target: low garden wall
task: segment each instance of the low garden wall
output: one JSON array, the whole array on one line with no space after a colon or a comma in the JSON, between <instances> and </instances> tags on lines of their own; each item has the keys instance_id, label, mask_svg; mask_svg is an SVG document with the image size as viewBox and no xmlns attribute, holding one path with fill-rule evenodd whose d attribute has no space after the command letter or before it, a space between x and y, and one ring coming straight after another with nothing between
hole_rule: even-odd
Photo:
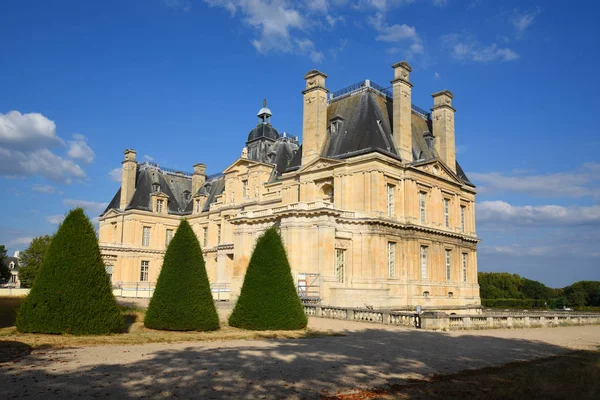
<instances>
[{"instance_id":1,"label":"low garden wall","mask_svg":"<svg viewBox=\"0 0 600 400\"><path fill-rule=\"evenodd\" d=\"M434 330L486 329L499 328L520 328L554 326L583 325L600 324L600 314L572 313L554 313L548 312L544 314L538 313L510 313L504 314L496 313L488 315L450 315L443 312L424 312L418 315L414 313L336 307L313 305L304 305L305 311L308 316L393 325L412 327Z\"/></svg>"}]
</instances>

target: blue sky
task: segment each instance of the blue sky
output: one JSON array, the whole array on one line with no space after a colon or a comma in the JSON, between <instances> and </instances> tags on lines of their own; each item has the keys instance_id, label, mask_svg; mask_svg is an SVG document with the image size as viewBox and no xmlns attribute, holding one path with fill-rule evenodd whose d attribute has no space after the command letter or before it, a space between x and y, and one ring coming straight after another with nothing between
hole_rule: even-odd
<instances>
[{"instance_id":1,"label":"blue sky","mask_svg":"<svg viewBox=\"0 0 600 400\"><path fill-rule=\"evenodd\" d=\"M274 115L272 121L277 130L301 136L303 75L315 67L328 74L327 86L334 91L366 78L388 87L394 62L407 59L413 67L413 102L424 108L432 107L431 93L448 88L455 96L458 160L479 189L477 209L480 271L511 271L558 287L583 279L600 279L600 136L593 116L600 107L599 52L596 2L456 0L318 0L302 2L251 0L205 0L5 1L0 15L2 94L0 98L0 241L12 251L25 248L32 237L54 232L61 217L71 206L84 205L91 217L98 216L120 186L111 172L120 167L124 148L136 148L140 160L148 159L168 167L191 171L193 163L206 162L209 173L221 171L239 156L247 135L256 123L255 115L265 96Z\"/></svg>"}]
</instances>

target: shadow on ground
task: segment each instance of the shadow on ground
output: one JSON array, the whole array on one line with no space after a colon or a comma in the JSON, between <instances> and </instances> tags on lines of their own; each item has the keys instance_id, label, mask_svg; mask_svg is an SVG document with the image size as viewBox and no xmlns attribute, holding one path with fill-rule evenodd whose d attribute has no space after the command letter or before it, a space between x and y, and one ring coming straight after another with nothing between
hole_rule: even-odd
<instances>
[{"instance_id":1,"label":"shadow on ground","mask_svg":"<svg viewBox=\"0 0 600 400\"><path fill-rule=\"evenodd\" d=\"M48 394L50 398L97 397L142 398L229 398L233 399L280 398L315 398L358 387L373 387L403 383L408 379L417 379L435 374L452 373L467 369L480 368L560 354L569 351L564 348L541 342L470 335L454 336L445 333L414 330L389 331L370 329L358 332L346 332L346 336L292 340L220 342L216 343L130 346L115 346L35 352L16 363L0 367L0 385L8 398L25 393L33 397ZM99 354L110 359L110 363L98 364Z\"/></svg>"}]
</instances>

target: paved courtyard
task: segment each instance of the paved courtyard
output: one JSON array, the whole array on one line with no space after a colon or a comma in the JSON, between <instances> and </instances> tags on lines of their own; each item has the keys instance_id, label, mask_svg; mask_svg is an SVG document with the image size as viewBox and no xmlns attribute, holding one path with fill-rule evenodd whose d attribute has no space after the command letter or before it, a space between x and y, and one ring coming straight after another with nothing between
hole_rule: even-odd
<instances>
[{"instance_id":1,"label":"paved courtyard","mask_svg":"<svg viewBox=\"0 0 600 400\"><path fill-rule=\"evenodd\" d=\"M4 398L151 398L196 398L200 399L221 398L239 399L272 398L318 398L320 394L329 394L361 387L366 388L400 382L404 379L428 377L435 373L448 373L559 354L574 349L594 349L600 346L600 326L452 332L435 332L363 323L310 318L310 328L341 332L346 336L330 336L310 339L259 341L234 341L124 346L106 346L53 350L38 350L15 362L0 364L0 386Z\"/></svg>"}]
</instances>

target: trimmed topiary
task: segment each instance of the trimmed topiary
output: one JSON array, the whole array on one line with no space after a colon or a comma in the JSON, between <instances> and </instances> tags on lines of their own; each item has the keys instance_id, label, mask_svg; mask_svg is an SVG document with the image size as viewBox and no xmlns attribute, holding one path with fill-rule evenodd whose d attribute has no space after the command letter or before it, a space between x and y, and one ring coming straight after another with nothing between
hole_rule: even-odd
<instances>
[{"instance_id":1,"label":"trimmed topiary","mask_svg":"<svg viewBox=\"0 0 600 400\"><path fill-rule=\"evenodd\" d=\"M258 240L250 260L239 298L229 320L229 324L236 327L253 330L295 330L305 328L307 324L307 319L301 302L295 288L287 256L280 235L274 227L267 230Z\"/></svg>"},{"instance_id":2,"label":"trimmed topiary","mask_svg":"<svg viewBox=\"0 0 600 400\"><path fill-rule=\"evenodd\" d=\"M219 329L219 320L212 295L199 242L196 236L187 220L182 220L176 232L167 249L160 274L144 320L145 326L152 329L180 331L210 331Z\"/></svg>"},{"instance_id":3,"label":"trimmed topiary","mask_svg":"<svg viewBox=\"0 0 600 400\"><path fill-rule=\"evenodd\" d=\"M22 332L62 334L67 333L78 335L118 333L123 329L124 321L119 308L113 295L111 285L102 260L94 228L82 209L78 208L70 212L60 226L50 244L42 265L29 294L22 303L17 316L16 325L17 329Z\"/></svg>"}]
</instances>

